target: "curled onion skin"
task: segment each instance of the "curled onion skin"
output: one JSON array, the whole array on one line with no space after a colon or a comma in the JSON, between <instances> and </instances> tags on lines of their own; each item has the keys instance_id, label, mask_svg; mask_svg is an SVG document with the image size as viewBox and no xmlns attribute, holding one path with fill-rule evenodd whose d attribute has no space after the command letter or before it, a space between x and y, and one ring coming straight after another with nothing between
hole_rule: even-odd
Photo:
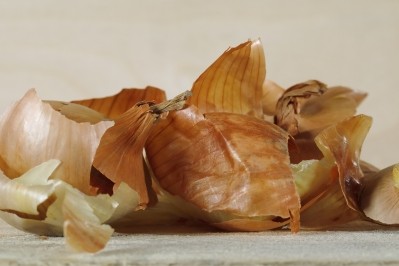
<instances>
[{"instance_id":1,"label":"curled onion skin","mask_svg":"<svg viewBox=\"0 0 399 266\"><path fill-rule=\"evenodd\" d=\"M106 117L110 119L116 119L139 102L149 102L158 103L162 102L166 100L166 95L164 91L155 87L149 86L143 89L129 88L123 89L115 95L101 98L97 98L80 100L75 100L71 102L73 103L85 106L90 108L102 114Z\"/></svg>"},{"instance_id":2,"label":"curled onion skin","mask_svg":"<svg viewBox=\"0 0 399 266\"><path fill-rule=\"evenodd\" d=\"M190 106L180 111L171 112L167 118L156 124L148 139L146 146L146 153L153 172L162 187L167 191L193 204L202 210L209 212L221 211L233 215L239 216L243 219L266 216L287 219L300 208L299 198L296 192L289 163L287 144L288 134L273 124L264 121L250 116L226 113L209 113L204 115L194 106ZM295 214L292 221L300 219Z\"/></svg>"},{"instance_id":3,"label":"curled onion skin","mask_svg":"<svg viewBox=\"0 0 399 266\"><path fill-rule=\"evenodd\" d=\"M199 78L195 81L191 90L193 95L188 102L198 107L200 111L204 113L217 112L227 112L251 115L259 118L263 118L262 95L263 95L262 88L265 78L266 72L264 51L260 40L249 41L227 50L207 69L201 74Z\"/></svg>"},{"instance_id":4,"label":"curled onion skin","mask_svg":"<svg viewBox=\"0 0 399 266\"><path fill-rule=\"evenodd\" d=\"M321 130L353 116L356 112L357 107L363 100L367 94L361 92L357 92L349 88L337 86L338 87L327 87L327 85L317 80L309 80L309 81L297 84L287 89L277 103L276 110L276 124L288 131L293 136L303 133L309 132L314 136L318 134Z\"/></svg>"},{"instance_id":5,"label":"curled onion skin","mask_svg":"<svg viewBox=\"0 0 399 266\"><path fill-rule=\"evenodd\" d=\"M102 137L98 148L96 152L91 173L91 184L99 189L100 192L111 194L123 182L130 186L134 190L138 193L140 199L138 209L145 209L148 204L156 201L156 196L152 189L151 181L145 174L143 153L145 144L155 121L160 118L164 117L170 111L182 109L185 102L192 92L186 91L167 101L156 104L145 102L138 103L125 112L115 121L115 125L109 128Z\"/></svg>"},{"instance_id":6,"label":"curled onion skin","mask_svg":"<svg viewBox=\"0 0 399 266\"><path fill-rule=\"evenodd\" d=\"M326 156L330 156L335 162L337 166L339 175L339 182L347 202L348 206L354 210L359 210L359 195L362 189L361 180L363 177L363 173L361 168L360 157L361 150L363 143L372 123L372 118L365 115L358 115L345 120L324 130L317 136L315 140L318 146Z\"/></svg>"},{"instance_id":7,"label":"curled onion skin","mask_svg":"<svg viewBox=\"0 0 399 266\"><path fill-rule=\"evenodd\" d=\"M276 106L275 123L287 131L293 137L291 145L290 154L291 162L296 164L303 160L322 159L323 155L314 142L314 137L324 129L351 117L356 114L356 109L367 95L366 93L355 91L349 88L340 86L332 87L327 87L327 85L317 80L310 80L295 85L287 89L279 99Z\"/></svg>"},{"instance_id":8,"label":"curled onion skin","mask_svg":"<svg viewBox=\"0 0 399 266\"><path fill-rule=\"evenodd\" d=\"M91 173L91 185L98 187L100 192L111 194L123 181L127 184L139 194L140 199L139 204L139 208L145 208L149 202L149 194L143 167L143 152L144 146L150 131L156 118L153 114L149 112L149 104L143 104L134 106L117 119L114 126L110 128L106 131L101 139L99 146L96 152Z\"/></svg>"},{"instance_id":9,"label":"curled onion skin","mask_svg":"<svg viewBox=\"0 0 399 266\"><path fill-rule=\"evenodd\" d=\"M0 165L1 169L8 177L13 178L18 177L30 169L43 162L53 159L57 159L63 162L53 174L53 178L62 180L70 184L76 188L87 194L96 194L96 189L91 186L89 181L91 165L101 137L108 128L113 125L113 121L103 121L93 125L89 123L78 123L68 118L56 111L47 103L42 102L35 90L29 90L20 100L6 110L0 118Z\"/></svg>"},{"instance_id":10,"label":"curled onion skin","mask_svg":"<svg viewBox=\"0 0 399 266\"><path fill-rule=\"evenodd\" d=\"M362 190L359 199L359 208L366 217L371 220L381 224L392 225L399 226L399 210L398 206L399 198L399 163L385 168L380 171L366 175L361 180L363 189Z\"/></svg>"},{"instance_id":11,"label":"curled onion skin","mask_svg":"<svg viewBox=\"0 0 399 266\"><path fill-rule=\"evenodd\" d=\"M52 236L65 236L66 244L72 249L77 251L94 253L103 249L113 233L113 229L109 226L102 223L110 219L119 205L118 201L107 195L88 196L65 182L60 180L55 180L50 178L55 169L60 166L60 161L56 160L49 160L31 169L19 177L11 179L0 174L0 217L9 224L21 230L39 235Z\"/></svg>"}]
</instances>

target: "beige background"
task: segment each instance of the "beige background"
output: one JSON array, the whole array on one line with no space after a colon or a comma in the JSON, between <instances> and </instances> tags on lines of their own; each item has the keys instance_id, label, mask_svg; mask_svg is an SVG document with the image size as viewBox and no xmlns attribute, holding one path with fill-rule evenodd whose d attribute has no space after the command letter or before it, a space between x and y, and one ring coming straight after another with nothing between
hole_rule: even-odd
<instances>
[{"instance_id":1,"label":"beige background","mask_svg":"<svg viewBox=\"0 0 399 266\"><path fill-rule=\"evenodd\" d=\"M103 0L69 1L2 1L0 4L0 111L19 98L30 88L35 87L42 98L68 100L109 95L115 93L124 87L141 87L152 85L165 89L169 96L190 88L192 83L227 47L236 45L248 39L261 38L264 45L267 58L267 77L285 86L311 79L318 79L330 85L346 85L370 94L359 110L374 117L374 124L363 150L363 158L381 167L398 162L399 98L398 86L399 82L399 0L340 0L330 1L308 0L219 1L107 1Z\"/></svg>"}]
</instances>

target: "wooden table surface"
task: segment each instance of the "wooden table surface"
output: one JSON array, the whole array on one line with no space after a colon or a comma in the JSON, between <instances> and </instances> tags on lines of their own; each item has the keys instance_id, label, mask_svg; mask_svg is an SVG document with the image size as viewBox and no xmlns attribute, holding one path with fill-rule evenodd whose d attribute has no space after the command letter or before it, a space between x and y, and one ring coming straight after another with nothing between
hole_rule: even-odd
<instances>
[{"instance_id":1,"label":"wooden table surface","mask_svg":"<svg viewBox=\"0 0 399 266\"><path fill-rule=\"evenodd\" d=\"M233 233L206 231L170 230L152 232L148 230L132 234L115 234L104 250L96 254L85 254L73 253L65 248L64 239L60 237L43 238L16 230L0 221L0 265L137 265L285 265L367 265L399 265L398 241L399 235L399 230L377 230L368 228L357 231L349 231L342 229L330 231L302 231L297 234L292 234L288 231L274 231L255 233Z\"/></svg>"}]
</instances>

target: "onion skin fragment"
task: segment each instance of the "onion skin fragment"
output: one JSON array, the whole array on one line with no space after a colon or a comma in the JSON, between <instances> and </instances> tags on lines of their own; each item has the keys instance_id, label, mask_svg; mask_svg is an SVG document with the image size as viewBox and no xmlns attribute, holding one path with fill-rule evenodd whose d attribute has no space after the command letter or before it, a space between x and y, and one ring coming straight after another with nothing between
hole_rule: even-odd
<instances>
[{"instance_id":1,"label":"onion skin fragment","mask_svg":"<svg viewBox=\"0 0 399 266\"><path fill-rule=\"evenodd\" d=\"M143 152L144 146L150 131L156 118L151 112L148 103L141 105L136 105L123 114L120 118L115 121L115 125L107 130L102 137L93 162L93 168L91 174L91 184L99 189L100 193L105 193L112 194L115 189L123 182L127 184L139 194L139 208L145 208L150 199L143 166Z\"/></svg>"},{"instance_id":2,"label":"onion skin fragment","mask_svg":"<svg viewBox=\"0 0 399 266\"><path fill-rule=\"evenodd\" d=\"M301 212L301 224L302 228L313 229L321 229L344 224L352 221L359 220L363 218L358 206L358 201L359 194L362 190L361 179L363 176L362 167L371 172L376 171L372 166L360 161L360 150L366 135L371 125L371 118L364 115L359 115L340 122L323 130L320 134L316 136L315 141L323 154L324 158L320 160L307 161L303 161L295 167L299 169L293 171L296 178L296 182L302 185L297 187L302 201L303 208Z\"/></svg>"},{"instance_id":3,"label":"onion skin fragment","mask_svg":"<svg viewBox=\"0 0 399 266\"><path fill-rule=\"evenodd\" d=\"M298 164L292 164L297 190L300 196L302 205L301 214L301 229L308 229L317 230L329 228L347 223L359 219L359 214L347 206L346 201L341 189L337 168L333 158L327 156L320 160L313 160L303 161Z\"/></svg>"},{"instance_id":4,"label":"onion skin fragment","mask_svg":"<svg viewBox=\"0 0 399 266\"><path fill-rule=\"evenodd\" d=\"M290 135L295 136L301 133L310 132L314 136L325 128L343 120L351 117L356 114L356 109L361 102L365 98L367 94L353 91L354 90L344 87L333 87L329 88L322 82L315 80L309 80L309 81L297 84L287 89L279 100L276 107L276 116L275 118L276 124L288 131Z\"/></svg>"},{"instance_id":5,"label":"onion skin fragment","mask_svg":"<svg viewBox=\"0 0 399 266\"><path fill-rule=\"evenodd\" d=\"M18 178L10 179L6 176L0 173L0 217L9 224L21 230L41 234L62 235L62 230L55 225L44 225L40 222L36 223L33 221L42 221L46 219L48 207L55 202L55 198L54 194L59 182L53 180L47 181L55 170L59 166L60 162L56 160L51 160L31 169Z\"/></svg>"},{"instance_id":6,"label":"onion skin fragment","mask_svg":"<svg viewBox=\"0 0 399 266\"><path fill-rule=\"evenodd\" d=\"M206 212L211 216L213 212L220 212L247 220L258 217L280 217L284 220L290 219L290 213L295 213L300 207L299 198L296 192L289 163L287 144L288 134L275 125L253 117L244 115L224 113L209 113L204 115L194 106L190 106L180 111L171 112L167 118L158 122L151 133L146 145L146 152L152 171L162 187L172 195L176 195ZM299 220L299 216L294 215L293 222ZM214 225L225 221L223 219L219 221L213 221ZM285 222L275 224L281 227Z\"/></svg>"},{"instance_id":7,"label":"onion skin fragment","mask_svg":"<svg viewBox=\"0 0 399 266\"><path fill-rule=\"evenodd\" d=\"M276 108L275 123L287 131L294 138L291 145L290 154L291 162L296 164L303 160L320 159L324 156L314 142L314 137L324 129L346 119L355 115L358 106L367 95L361 92L357 92L345 87L338 86L329 88L322 82L315 80L309 80L309 81L297 84L287 89L278 101Z\"/></svg>"},{"instance_id":8,"label":"onion skin fragment","mask_svg":"<svg viewBox=\"0 0 399 266\"><path fill-rule=\"evenodd\" d=\"M123 205L119 200L122 193L126 196L126 192L120 191L115 192L118 196L113 198L107 195L88 196L61 180L57 180L51 179L51 176L60 164L59 160L50 160L31 169L20 177L10 179L4 175L0 175L0 217L9 224L21 230L31 233L48 236L64 236L69 247L76 251L93 253L103 249L113 233L113 229L110 226L102 224L111 219L120 204ZM134 190L133 193L129 192L129 196L134 194Z\"/></svg>"},{"instance_id":9,"label":"onion skin fragment","mask_svg":"<svg viewBox=\"0 0 399 266\"><path fill-rule=\"evenodd\" d=\"M98 217L93 212L93 210L82 195L67 193L65 196L62 208L64 218L63 231L67 245L72 249L79 252L85 252L94 253L103 249L112 235L114 231L109 225L102 225Z\"/></svg>"},{"instance_id":10,"label":"onion skin fragment","mask_svg":"<svg viewBox=\"0 0 399 266\"><path fill-rule=\"evenodd\" d=\"M96 152L91 173L91 184L99 189L100 193L107 193L112 195L114 190L123 182L130 186L134 190L139 194L139 204L137 209L145 209L149 203L153 204L156 200L156 196L151 187L151 180L146 177L144 169L144 160L143 156L144 146L155 121L166 116L169 111L178 110L182 108L186 100L192 92L186 91L167 101L162 102L158 104L146 103L141 103L137 104L124 113L115 121L115 125L111 127L106 131L101 139L99 146Z\"/></svg>"},{"instance_id":11,"label":"onion skin fragment","mask_svg":"<svg viewBox=\"0 0 399 266\"><path fill-rule=\"evenodd\" d=\"M206 69L194 83L191 90L193 94L188 103L197 106L202 113L219 112L227 112L251 115L259 118L263 118L262 95L262 86L264 82L266 73L264 50L259 39L255 41L248 41L225 51L211 66Z\"/></svg>"},{"instance_id":12,"label":"onion skin fragment","mask_svg":"<svg viewBox=\"0 0 399 266\"><path fill-rule=\"evenodd\" d=\"M360 209L358 200L362 189L361 181L363 174L361 167L360 156L361 148L372 123L372 118L365 115L358 115L345 120L322 131L315 139L317 144L320 149L326 156L330 156L335 162L338 168L339 178L339 182L347 203L350 208L357 211Z\"/></svg>"},{"instance_id":13,"label":"onion skin fragment","mask_svg":"<svg viewBox=\"0 0 399 266\"><path fill-rule=\"evenodd\" d=\"M279 99L280 99L283 94L285 90L280 86L274 82L270 80L266 79L262 87L263 94L262 99L262 103L264 118L264 120L271 122L274 122L274 117L276 114L276 106Z\"/></svg>"},{"instance_id":14,"label":"onion skin fragment","mask_svg":"<svg viewBox=\"0 0 399 266\"><path fill-rule=\"evenodd\" d=\"M56 101L43 101L49 104L53 107L53 109L59 112L65 116L69 119L79 123L89 122L91 124L96 124L102 121L110 120L104 116L100 113L85 106L68 102Z\"/></svg>"},{"instance_id":15,"label":"onion skin fragment","mask_svg":"<svg viewBox=\"0 0 399 266\"><path fill-rule=\"evenodd\" d=\"M146 88L142 89L129 88L123 89L115 95L107 97L101 98L97 98L82 100L76 100L71 102L80 105L86 106L102 114L106 117L114 120L118 118L127 111L135 105L140 102L152 102L156 104L162 102L166 100L166 95L164 91L155 87L147 86Z\"/></svg>"},{"instance_id":16,"label":"onion skin fragment","mask_svg":"<svg viewBox=\"0 0 399 266\"><path fill-rule=\"evenodd\" d=\"M322 95L327 89L326 85L316 80L311 80L306 82L297 84L287 89L277 102L276 109L276 113L275 120L276 124L286 130L289 134L293 136L297 135L301 131L299 130L300 124L300 115L302 104L312 97Z\"/></svg>"},{"instance_id":17,"label":"onion skin fragment","mask_svg":"<svg viewBox=\"0 0 399 266\"><path fill-rule=\"evenodd\" d=\"M78 123L69 119L56 111L47 103L41 101L34 90L29 90L20 100L6 110L0 117L0 162L1 169L9 178L16 178L42 162L54 159L59 159L63 164L53 173L53 178L62 180L85 193L95 195L96 191L89 183L91 166L95 152L102 136L106 129L113 125L113 121L103 121L93 125L86 123Z\"/></svg>"},{"instance_id":18,"label":"onion skin fragment","mask_svg":"<svg viewBox=\"0 0 399 266\"><path fill-rule=\"evenodd\" d=\"M360 209L368 219L381 224L399 226L399 164L395 164L378 172L366 175L361 179L361 181L363 188L359 198L359 205Z\"/></svg>"}]
</instances>

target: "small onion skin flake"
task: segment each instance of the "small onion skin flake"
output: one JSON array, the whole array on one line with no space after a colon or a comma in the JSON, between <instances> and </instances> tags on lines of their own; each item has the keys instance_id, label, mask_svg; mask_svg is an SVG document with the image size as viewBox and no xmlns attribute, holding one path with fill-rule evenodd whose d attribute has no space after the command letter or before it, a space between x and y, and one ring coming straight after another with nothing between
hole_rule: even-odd
<instances>
[{"instance_id":1,"label":"small onion skin flake","mask_svg":"<svg viewBox=\"0 0 399 266\"><path fill-rule=\"evenodd\" d=\"M164 91L155 87L149 86L143 89L128 88L123 89L115 95L107 97L79 100L75 100L71 102L73 103L85 106L90 108L102 114L106 117L113 120L118 118L127 111L139 102L152 102L156 104L162 102L166 100L166 95Z\"/></svg>"}]
</instances>

